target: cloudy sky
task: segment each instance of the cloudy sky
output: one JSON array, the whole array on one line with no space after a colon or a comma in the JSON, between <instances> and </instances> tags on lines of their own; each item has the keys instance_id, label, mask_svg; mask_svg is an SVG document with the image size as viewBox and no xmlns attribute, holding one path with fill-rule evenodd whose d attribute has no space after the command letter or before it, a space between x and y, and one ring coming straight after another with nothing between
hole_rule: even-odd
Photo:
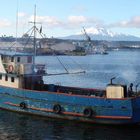
<instances>
[{"instance_id":1,"label":"cloudy sky","mask_svg":"<svg viewBox=\"0 0 140 140\"><path fill-rule=\"evenodd\" d=\"M16 36L16 21L18 21L18 25L17 32L18 36L20 36L28 30L32 25L28 22L33 20L34 5L36 4L37 8L37 21L41 23L43 28L44 33L49 37L54 36L54 37L63 36L74 34L81 32L83 26L88 29L99 28L103 28L108 29L114 32L134 35L140 37L140 0L0 0L1 4L0 5L0 35L5 35L10 36L8 35ZM16 20L17 10L18 12L18 20ZM38 27L42 26L39 23Z\"/></svg>"}]
</instances>

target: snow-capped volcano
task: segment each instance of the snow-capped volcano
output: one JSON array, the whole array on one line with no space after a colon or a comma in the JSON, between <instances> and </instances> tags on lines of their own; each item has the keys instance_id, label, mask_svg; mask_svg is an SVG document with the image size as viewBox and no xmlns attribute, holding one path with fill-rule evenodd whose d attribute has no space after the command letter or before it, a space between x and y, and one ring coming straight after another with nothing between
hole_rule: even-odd
<instances>
[{"instance_id":1,"label":"snow-capped volcano","mask_svg":"<svg viewBox=\"0 0 140 140\"><path fill-rule=\"evenodd\" d=\"M88 28L87 27L86 32L91 39L92 40L102 40L117 41L140 41L140 38L132 35L129 35L118 33L113 32L104 28L96 28L90 27L92 28ZM86 39L86 35L85 37L83 30L82 32L76 33L76 35L72 35L65 37L62 38L64 39L71 39L82 40Z\"/></svg>"},{"instance_id":2,"label":"snow-capped volcano","mask_svg":"<svg viewBox=\"0 0 140 140\"><path fill-rule=\"evenodd\" d=\"M107 30L104 28L95 28L91 27L91 28L86 29L87 34L100 35L105 36L109 36L113 37L114 36L118 34L109 30ZM80 34L81 34L81 33L80 32Z\"/></svg>"}]
</instances>

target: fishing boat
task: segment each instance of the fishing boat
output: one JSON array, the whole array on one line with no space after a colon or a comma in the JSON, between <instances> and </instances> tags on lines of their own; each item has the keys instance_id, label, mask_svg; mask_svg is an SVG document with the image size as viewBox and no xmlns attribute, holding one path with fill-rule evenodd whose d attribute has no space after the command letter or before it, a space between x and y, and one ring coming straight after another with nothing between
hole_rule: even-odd
<instances>
[{"instance_id":1,"label":"fishing boat","mask_svg":"<svg viewBox=\"0 0 140 140\"><path fill-rule=\"evenodd\" d=\"M46 74L43 64L34 64L34 56L30 54L0 52L0 108L3 109L14 111L21 113L25 113L47 117L66 119L79 121L93 123L119 124L132 124L140 122L140 99L139 92L132 92L128 91L126 85L121 85L115 84L111 81L107 86L105 90L97 89L90 89L86 88L72 87L50 84L44 84L42 77ZM34 70L36 67L36 71Z\"/></svg>"},{"instance_id":2,"label":"fishing boat","mask_svg":"<svg viewBox=\"0 0 140 140\"><path fill-rule=\"evenodd\" d=\"M2 52L1 50L0 55L0 108L17 112L38 115L46 117L51 117L65 119L81 121L93 123L119 124L131 124L140 122L140 92L136 90L137 91L127 90L127 85L121 85L115 84L111 81L107 86L105 90L97 89L90 89L86 88L72 87L50 84L45 84L43 81L43 76L46 76L45 65L41 64L34 64L34 55L30 54L21 53L13 52Z\"/></svg>"},{"instance_id":3,"label":"fishing boat","mask_svg":"<svg viewBox=\"0 0 140 140\"><path fill-rule=\"evenodd\" d=\"M114 78L111 79L111 81L104 90L101 89L74 87L65 86L52 84L45 84L43 80L43 76L51 75L47 74L44 64L35 64L35 54L22 53L14 52L0 51L0 108L6 110L35 115L54 118L72 120L83 122L93 123L110 124L136 124L140 122L140 92L136 90L136 92L132 91L132 83L129 91L126 85L118 84L114 84L113 80ZM35 48L36 39L34 35L34 46ZM34 21L34 30L36 27Z\"/></svg>"}]
</instances>

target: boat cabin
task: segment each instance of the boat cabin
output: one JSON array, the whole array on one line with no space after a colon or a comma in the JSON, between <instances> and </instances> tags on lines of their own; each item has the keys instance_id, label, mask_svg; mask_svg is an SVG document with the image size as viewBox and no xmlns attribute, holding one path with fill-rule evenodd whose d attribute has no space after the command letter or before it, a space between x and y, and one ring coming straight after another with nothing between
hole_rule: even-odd
<instances>
[{"instance_id":1,"label":"boat cabin","mask_svg":"<svg viewBox=\"0 0 140 140\"><path fill-rule=\"evenodd\" d=\"M33 89L35 84L35 82L42 80L42 76L45 71L44 70L44 66L41 65L39 68L39 64L36 73L35 70L36 65L35 67L33 58L34 59L32 54L21 53L11 52L1 52L0 55L0 85L5 86L5 85L9 87L16 88L20 88ZM43 70L43 74L42 72Z\"/></svg>"}]
</instances>

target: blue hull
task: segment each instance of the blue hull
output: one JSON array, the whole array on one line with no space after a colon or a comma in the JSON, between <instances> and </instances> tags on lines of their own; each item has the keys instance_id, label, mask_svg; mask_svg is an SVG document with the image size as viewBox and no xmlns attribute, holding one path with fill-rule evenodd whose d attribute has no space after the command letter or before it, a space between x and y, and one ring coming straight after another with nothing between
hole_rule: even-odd
<instances>
[{"instance_id":1,"label":"blue hull","mask_svg":"<svg viewBox=\"0 0 140 140\"><path fill-rule=\"evenodd\" d=\"M132 124L139 123L140 121L140 97L127 98L119 99L108 99L104 97L94 97L90 96L74 95L62 93L44 91L40 91L28 90L11 88L7 87L2 87L1 85L0 90L0 108L13 111L30 114L42 116L46 117L50 117L64 119L74 120L78 121L94 123L115 124ZM92 109L92 112L90 112L90 109Z\"/></svg>"}]
</instances>

